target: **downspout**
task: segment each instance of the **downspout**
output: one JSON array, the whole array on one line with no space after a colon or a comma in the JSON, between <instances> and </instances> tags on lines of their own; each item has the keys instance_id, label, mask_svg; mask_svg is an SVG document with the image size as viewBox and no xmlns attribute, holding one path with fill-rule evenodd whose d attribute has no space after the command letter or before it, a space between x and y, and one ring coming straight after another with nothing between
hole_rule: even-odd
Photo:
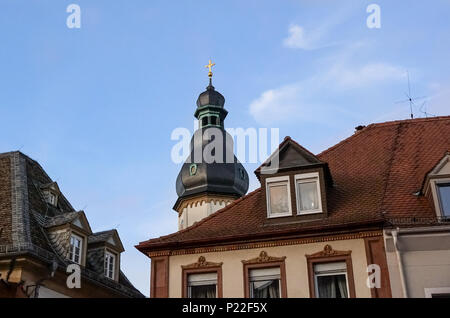
<instances>
[{"instance_id":1,"label":"downspout","mask_svg":"<svg viewBox=\"0 0 450 318\"><path fill-rule=\"evenodd\" d=\"M400 252L398 248L398 235L399 229L397 228L396 230L392 230L391 233L393 240L395 252L398 262L398 267L400 276L400 280L403 294L404 298L408 298L408 293L405 281L405 277L404 274L402 257Z\"/></svg>"}]
</instances>

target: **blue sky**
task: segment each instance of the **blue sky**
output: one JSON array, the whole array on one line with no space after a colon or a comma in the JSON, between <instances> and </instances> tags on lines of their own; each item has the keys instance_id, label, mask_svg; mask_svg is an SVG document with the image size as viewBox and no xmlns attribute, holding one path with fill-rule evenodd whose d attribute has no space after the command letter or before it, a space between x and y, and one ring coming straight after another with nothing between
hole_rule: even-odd
<instances>
[{"instance_id":1,"label":"blue sky","mask_svg":"<svg viewBox=\"0 0 450 318\"><path fill-rule=\"evenodd\" d=\"M245 0L227 1L63 0L2 0L0 4L0 107L1 113L0 152L20 150L39 162L60 187L76 209L84 209L94 231L117 228L126 249L122 259L122 267L133 283L145 294L149 294L149 260L133 248L137 242L176 231L178 215L171 209L176 199L175 180L180 166L171 161L171 149L175 143L170 137L176 126L192 129L196 98L207 84L207 71L204 67L210 57L217 63L214 70L214 86L226 97L227 127L280 127L280 138L289 135L314 153L318 153L352 134L356 125L409 118L409 105L394 103L406 98L407 84L406 70L410 73L413 96L426 95L426 111L436 115L449 115L450 81L450 4L448 0L416 1L279 1ZM66 8L73 2L81 7L81 29L68 29ZM366 8L373 2L381 7L381 29L368 29ZM251 178L251 190L259 185L252 173L257 164L246 164ZM422 100L414 110L416 117L426 116L419 111Z\"/></svg>"}]
</instances>

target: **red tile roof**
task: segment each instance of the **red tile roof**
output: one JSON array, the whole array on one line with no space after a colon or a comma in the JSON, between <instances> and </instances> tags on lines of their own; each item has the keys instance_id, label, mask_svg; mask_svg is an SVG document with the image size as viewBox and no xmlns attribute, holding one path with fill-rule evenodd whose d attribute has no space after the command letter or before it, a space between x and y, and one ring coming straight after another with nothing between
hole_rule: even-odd
<instances>
[{"instance_id":1,"label":"red tile roof","mask_svg":"<svg viewBox=\"0 0 450 318\"><path fill-rule=\"evenodd\" d=\"M322 231L326 229L344 228L357 224L367 224L375 222L383 222L384 218L406 217L434 217L434 212L426 197L413 195L419 191L426 175L450 149L450 116L397 121L369 125L343 141L317 155L321 161L328 163L334 183L327 193L329 216L325 219L308 222L272 225L267 225L265 203L260 188L254 191L188 228L169 235L142 242L137 246L140 251L167 248L173 248L201 242L220 243L251 237L255 239L269 236L273 237L289 233L294 234L309 231Z\"/></svg>"}]
</instances>

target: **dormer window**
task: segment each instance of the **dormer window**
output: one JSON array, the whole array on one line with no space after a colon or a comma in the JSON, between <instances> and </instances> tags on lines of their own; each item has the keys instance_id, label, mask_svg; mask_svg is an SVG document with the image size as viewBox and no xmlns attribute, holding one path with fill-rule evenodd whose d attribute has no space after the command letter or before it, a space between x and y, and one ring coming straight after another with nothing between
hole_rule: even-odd
<instances>
[{"instance_id":1,"label":"dormer window","mask_svg":"<svg viewBox=\"0 0 450 318\"><path fill-rule=\"evenodd\" d=\"M442 217L450 217L450 182L445 182L447 183L438 183L436 184L437 188L437 191Z\"/></svg>"},{"instance_id":2,"label":"dormer window","mask_svg":"<svg viewBox=\"0 0 450 318\"><path fill-rule=\"evenodd\" d=\"M289 176L283 177L277 177L266 179L266 189L268 217L270 218L288 216L292 216L291 202L290 191Z\"/></svg>"},{"instance_id":3,"label":"dormer window","mask_svg":"<svg viewBox=\"0 0 450 318\"><path fill-rule=\"evenodd\" d=\"M58 186L56 182L50 182L52 183L45 184L40 186L42 193L43 199L49 204L56 207L58 202L58 197L60 193L59 187Z\"/></svg>"},{"instance_id":4,"label":"dormer window","mask_svg":"<svg viewBox=\"0 0 450 318\"><path fill-rule=\"evenodd\" d=\"M295 175L295 181L297 201L297 208L298 214L305 214L322 213L321 198L320 186L319 177L319 173L315 172L314 173L310 173Z\"/></svg>"},{"instance_id":5,"label":"dormer window","mask_svg":"<svg viewBox=\"0 0 450 318\"><path fill-rule=\"evenodd\" d=\"M54 206L58 205L57 204L57 195L54 193L50 191L46 191L45 190L44 195L46 202Z\"/></svg>"},{"instance_id":6,"label":"dormer window","mask_svg":"<svg viewBox=\"0 0 450 318\"><path fill-rule=\"evenodd\" d=\"M105 276L111 279L114 279L115 269L116 256L113 254L107 251L105 253L104 268L104 272Z\"/></svg>"},{"instance_id":7,"label":"dormer window","mask_svg":"<svg viewBox=\"0 0 450 318\"><path fill-rule=\"evenodd\" d=\"M434 206L437 218L441 218L447 220L450 216L450 153L447 153L441 160L427 175L425 179L424 186L422 193L430 199Z\"/></svg>"}]
</instances>

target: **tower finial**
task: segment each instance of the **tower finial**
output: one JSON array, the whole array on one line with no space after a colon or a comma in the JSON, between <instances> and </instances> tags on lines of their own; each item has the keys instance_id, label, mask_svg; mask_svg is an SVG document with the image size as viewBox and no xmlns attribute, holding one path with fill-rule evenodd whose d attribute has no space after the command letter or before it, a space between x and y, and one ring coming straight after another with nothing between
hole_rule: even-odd
<instances>
[{"instance_id":1,"label":"tower finial","mask_svg":"<svg viewBox=\"0 0 450 318\"><path fill-rule=\"evenodd\" d=\"M214 62L213 64L210 58L209 63L208 65L204 65L206 66L204 67L209 69L208 76L211 79L213 75L212 71L212 67L216 65Z\"/></svg>"}]
</instances>

